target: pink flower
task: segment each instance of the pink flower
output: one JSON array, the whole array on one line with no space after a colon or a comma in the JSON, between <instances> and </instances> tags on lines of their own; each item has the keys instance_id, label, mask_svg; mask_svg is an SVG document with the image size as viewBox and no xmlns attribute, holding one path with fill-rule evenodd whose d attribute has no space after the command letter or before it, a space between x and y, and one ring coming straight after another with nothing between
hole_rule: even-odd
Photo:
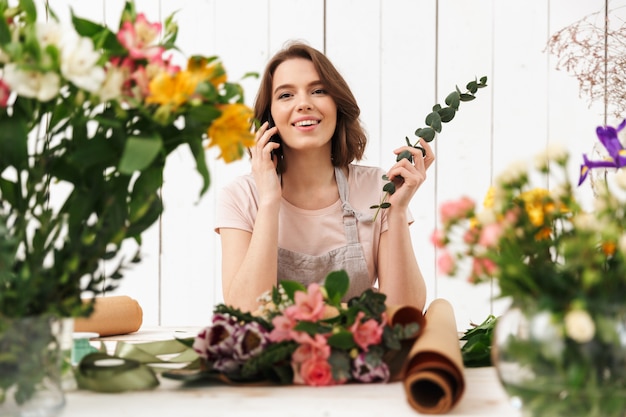
<instances>
[{"instance_id":1,"label":"pink flower","mask_svg":"<svg viewBox=\"0 0 626 417\"><path fill-rule=\"evenodd\" d=\"M355 343L365 351L368 351L368 346L378 344L381 342L384 326L384 324L380 323L373 319L369 319L362 323L362 318L366 315L360 310L355 320L355 323L350 327L350 331L352 332Z\"/></svg>"},{"instance_id":2,"label":"pink flower","mask_svg":"<svg viewBox=\"0 0 626 417\"><path fill-rule=\"evenodd\" d=\"M9 87L4 81L5 80L0 80L0 107L5 108L7 107L11 92L11 91Z\"/></svg>"},{"instance_id":3,"label":"pink flower","mask_svg":"<svg viewBox=\"0 0 626 417\"><path fill-rule=\"evenodd\" d=\"M296 363L302 363L312 358L317 357L325 359L330 357L331 350L327 342L326 338L321 335L317 334L313 340L309 335L310 343L301 343L292 355L292 361Z\"/></svg>"},{"instance_id":4,"label":"pink flower","mask_svg":"<svg viewBox=\"0 0 626 417\"><path fill-rule=\"evenodd\" d=\"M323 358L314 356L300 365L298 374L304 384L312 386L326 386L336 384L332 376L332 370L330 364Z\"/></svg>"},{"instance_id":5,"label":"pink flower","mask_svg":"<svg viewBox=\"0 0 626 417\"><path fill-rule=\"evenodd\" d=\"M478 238L478 235L480 232L478 228L474 227L471 228L467 230L466 230L463 236L463 242L467 244L475 244Z\"/></svg>"},{"instance_id":6,"label":"pink flower","mask_svg":"<svg viewBox=\"0 0 626 417\"><path fill-rule=\"evenodd\" d=\"M273 342L279 342L287 340L292 340L293 332L294 334L293 328L296 324L294 320L287 316L280 315L276 316L272 320L272 324L274 325L274 329L269 333L269 339Z\"/></svg>"},{"instance_id":7,"label":"pink flower","mask_svg":"<svg viewBox=\"0 0 626 417\"><path fill-rule=\"evenodd\" d=\"M119 41L129 52L130 57L134 59L146 59L151 60L161 56L165 48L152 44L158 39L162 26L160 23L152 23L148 22L144 14L138 14L134 23L129 21L123 23L117 35Z\"/></svg>"},{"instance_id":8,"label":"pink flower","mask_svg":"<svg viewBox=\"0 0 626 417\"><path fill-rule=\"evenodd\" d=\"M444 231L440 229L435 229L431 235L431 236L430 240L433 245L438 248L443 248L445 245L445 233Z\"/></svg>"},{"instance_id":9,"label":"pink flower","mask_svg":"<svg viewBox=\"0 0 626 417\"><path fill-rule=\"evenodd\" d=\"M324 299L319 284L315 283L309 285L307 292L300 291L296 291L294 297L294 304L286 309L284 314L294 320L299 320L315 322L322 319L325 310Z\"/></svg>"},{"instance_id":10,"label":"pink flower","mask_svg":"<svg viewBox=\"0 0 626 417\"><path fill-rule=\"evenodd\" d=\"M490 259L486 258L474 258L472 268L472 275L470 278L470 282L474 282L478 280L481 276L492 276L496 273L497 268L496 264Z\"/></svg>"},{"instance_id":11,"label":"pink flower","mask_svg":"<svg viewBox=\"0 0 626 417\"><path fill-rule=\"evenodd\" d=\"M445 202L440 206L440 210L441 222L445 224L467 217L475 209L475 203L470 197L464 196L457 200Z\"/></svg>"},{"instance_id":12,"label":"pink flower","mask_svg":"<svg viewBox=\"0 0 626 417\"><path fill-rule=\"evenodd\" d=\"M439 272L445 275L450 275L454 272L455 268L455 262L453 256L447 250L443 250L440 254L437 259L437 265Z\"/></svg>"},{"instance_id":13,"label":"pink flower","mask_svg":"<svg viewBox=\"0 0 626 417\"><path fill-rule=\"evenodd\" d=\"M497 223L493 223L484 227L481 233L478 243L486 247L493 247L498 243L499 239L502 234L502 225Z\"/></svg>"}]
</instances>

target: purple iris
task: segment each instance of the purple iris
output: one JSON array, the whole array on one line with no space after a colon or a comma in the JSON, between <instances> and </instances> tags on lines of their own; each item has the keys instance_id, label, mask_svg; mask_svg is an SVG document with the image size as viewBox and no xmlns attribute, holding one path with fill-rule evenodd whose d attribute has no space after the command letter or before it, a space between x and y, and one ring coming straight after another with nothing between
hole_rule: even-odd
<instances>
[{"instance_id":1,"label":"purple iris","mask_svg":"<svg viewBox=\"0 0 626 417\"><path fill-rule=\"evenodd\" d=\"M603 127L601 126L597 127L596 132L600 141L608 152L608 156L605 160L597 161L589 161L585 153L583 156L584 162L581 166L580 173L580 177L578 185L582 184L588 175L589 171L594 168L621 168L626 166L626 151L618 138L618 134L626 125L626 119L616 128L609 126Z\"/></svg>"}]
</instances>

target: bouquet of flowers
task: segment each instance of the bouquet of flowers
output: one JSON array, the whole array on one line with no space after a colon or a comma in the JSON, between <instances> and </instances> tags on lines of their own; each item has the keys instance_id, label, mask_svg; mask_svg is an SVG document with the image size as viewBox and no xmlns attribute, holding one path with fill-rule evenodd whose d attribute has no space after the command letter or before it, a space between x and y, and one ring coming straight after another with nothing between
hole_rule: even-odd
<instances>
[{"instance_id":1,"label":"bouquet of flowers","mask_svg":"<svg viewBox=\"0 0 626 417\"><path fill-rule=\"evenodd\" d=\"M245 105L242 86L228 81L226 71L217 56L192 56L179 65L180 54L176 42L178 28L171 15L163 24L150 22L143 13L138 13L132 1L126 2L117 28L112 29L72 14L72 24L60 22L52 9L46 7L47 20L39 16L33 0L22 0L13 8L6 0L0 2L0 216L4 224L0 228L0 316L17 317L50 313L66 316L87 315L90 307L83 304L80 298L113 288L130 262L138 262L140 257L119 260L120 249L124 241L141 242L141 234L156 221L164 209L160 193L167 156L180 147L189 148L203 182L198 194L203 195L211 184L204 148L218 146L226 163L238 159L253 141L251 128L253 111Z\"/></svg>"},{"instance_id":2,"label":"bouquet of flowers","mask_svg":"<svg viewBox=\"0 0 626 417\"><path fill-rule=\"evenodd\" d=\"M348 289L349 279L344 270L329 274L323 285L311 284L307 288L296 282L282 281L269 293L261 296L261 309L252 315L224 305L216 306L211 325L200 332L193 342L193 348L201 359L203 371L208 374L219 375L236 382L266 380L283 384L291 383L323 386L355 382L388 382L397 372L397 356L401 354L404 340L415 340L424 322L390 323L384 295L370 290L342 305L340 301Z\"/></svg>"},{"instance_id":3,"label":"bouquet of flowers","mask_svg":"<svg viewBox=\"0 0 626 417\"><path fill-rule=\"evenodd\" d=\"M626 125L625 121L617 127L603 126L597 128L597 135L607 152L606 160L595 161L583 156L578 184L582 184L592 169L617 169L615 175L598 184L592 212L584 210L574 184L568 177L569 154L565 149L554 146L536 157L534 170L525 163L515 164L497 178L481 209L468 197L445 203L439 208L442 227L434 232L432 239L439 250L438 266L443 273L454 275L464 269L472 283L495 281L500 295L512 301L512 308L495 321L494 360L505 388L533 416L553 415L558 416L583 415L622 416L626 403L620 394L626 387L626 305L622 299L626 288L626 172L619 169L624 166L624 148L617 135ZM550 189L535 185L535 181L543 176Z\"/></svg>"},{"instance_id":4,"label":"bouquet of flowers","mask_svg":"<svg viewBox=\"0 0 626 417\"><path fill-rule=\"evenodd\" d=\"M138 13L132 0L125 3L118 26L113 29L72 14L71 22L61 22L46 1L45 16L39 15L34 0L21 0L12 7L7 0L0 0L0 352L0 402L5 408L14 399L18 408L37 396L38 389L60 390L55 364L59 363L60 353L55 324L62 318L89 315L93 306L82 299L112 290L130 263L139 262L142 233L157 221L164 208L160 193L167 156L179 148L189 149L202 182L200 197L208 190L210 179L204 148L217 145L225 162L238 159L252 142L253 111L245 105L241 85L229 82L223 65L216 56L193 56L178 64L177 26L170 15L163 24L150 22L143 13ZM121 249L124 243L137 248L136 255L124 258ZM30 333L39 335L41 343L33 343ZM26 334L26 327L38 330ZM57 406L50 395L50 407ZM26 324L40 318L42 323Z\"/></svg>"}]
</instances>

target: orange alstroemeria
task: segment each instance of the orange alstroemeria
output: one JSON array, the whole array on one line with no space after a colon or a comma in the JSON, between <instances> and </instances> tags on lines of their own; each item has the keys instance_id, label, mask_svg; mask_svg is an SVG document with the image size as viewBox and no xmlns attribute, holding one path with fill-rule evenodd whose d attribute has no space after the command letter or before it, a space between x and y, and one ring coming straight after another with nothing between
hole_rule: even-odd
<instances>
[{"instance_id":1,"label":"orange alstroemeria","mask_svg":"<svg viewBox=\"0 0 626 417\"><path fill-rule=\"evenodd\" d=\"M617 246L615 242L603 242L601 246L602 250L603 253L607 256L612 256L616 253Z\"/></svg>"},{"instance_id":2,"label":"orange alstroemeria","mask_svg":"<svg viewBox=\"0 0 626 417\"><path fill-rule=\"evenodd\" d=\"M146 99L146 103L150 104L169 105L174 110L187 102L195 92L197 83L188 71L181 71L175 74L170 74L166 72L162 72L154 77L150 82L149 86L150 94Z\"/></svg>"},{"instance_id":3,"label":"orange alstroemeria","mask_svg":"<svg viewBox=\"0 0 626 417\"><path fill-rule=\"evenodd\" d=\"M241 158L245 148L250 147L254 144L254 135L251 131L251 123L253 119L253 111L247 106L243 104L230 104L221 107L222 115L213 122L208 130L208 134L210 141L208 147L217 146L222 150L220 156L226 163L231 162Z\"/></svg>"}]
</instances>

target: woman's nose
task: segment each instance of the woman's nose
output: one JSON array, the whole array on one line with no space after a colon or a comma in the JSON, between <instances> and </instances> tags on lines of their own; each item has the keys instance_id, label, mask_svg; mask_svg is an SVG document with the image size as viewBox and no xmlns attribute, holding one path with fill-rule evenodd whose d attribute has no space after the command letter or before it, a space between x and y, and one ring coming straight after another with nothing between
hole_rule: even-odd
<instances>
[{"instance_id":1,"label":"woman's nose","mask_svg":"<svg viewBox=\"0 0 626 417\"><path fill-rule=\"evenodd\" d=\"M298 110L311 110L313 106L308 95L303 95L299 100L297 107Z\"/></svg>"}]
</instances>

